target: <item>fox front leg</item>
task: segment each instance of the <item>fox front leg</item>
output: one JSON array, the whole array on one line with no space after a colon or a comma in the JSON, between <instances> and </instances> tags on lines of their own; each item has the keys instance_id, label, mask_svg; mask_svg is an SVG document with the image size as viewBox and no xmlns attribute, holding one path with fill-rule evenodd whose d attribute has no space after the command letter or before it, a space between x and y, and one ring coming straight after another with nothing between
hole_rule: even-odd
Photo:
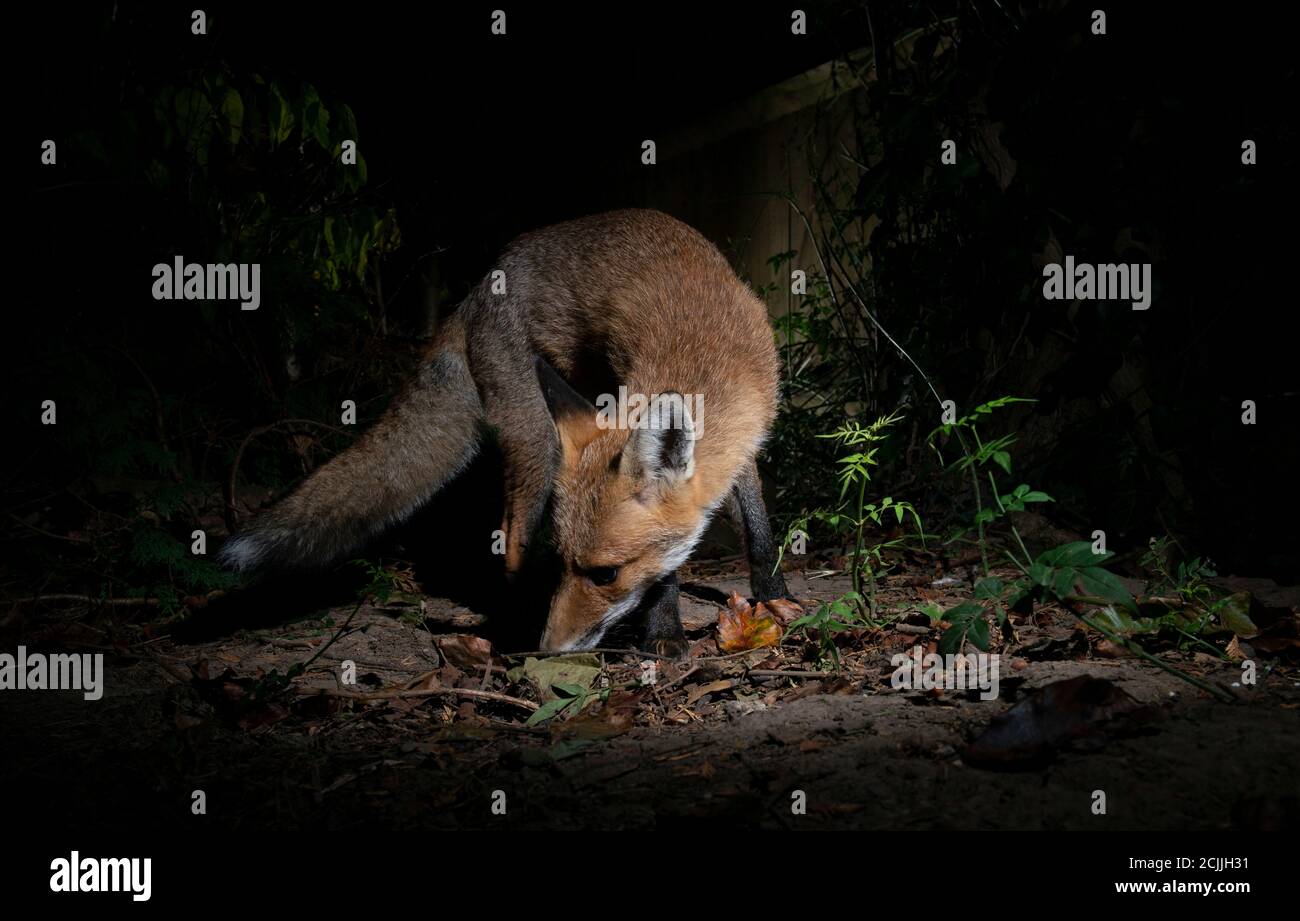
<instances>
[{"instance_id":1,"label":"fox front leg","mask_svg":"<svg viewBox=\"0 0 1300 921\"><path fill-rule=\"evenodd\" d=\"M782 572L777 568L778 552L762 496L762 487L756 463L751 461L743 470L733 486L727 505L728 514L744 545L750 569L751 590L757 602L788 597L788 591Z\"/></svg>"},{"instance_id":2,"label":"fox front leg","mask_svg":"<svg viewBox=\"0 0 1300 921\"><path fill-rule=\"evenodd\" d=\"M507 577L513 579L523 566L531 540L543 516L558 465L560 444L534 365L535 360L527 342L526 330L520 326L517 309L479 297L471 306L468 361L482 400L485 422L495 434L503 460L505 505L501 529L505 535L505 566Z\"/></svg>"},{"instance_id":3,"label":"fox front leg","mask_svg":"<svg viewBox=\"0 0 1300 921\"><path fill-rule=\"evenodd\" d=\"M680 619L679 606L679 585L675 571L660 580L649 590L643 603L646 611L645 632L640 646L642 650L676 659L684 657L689 647Z\"/></svg>"}]
</instances>

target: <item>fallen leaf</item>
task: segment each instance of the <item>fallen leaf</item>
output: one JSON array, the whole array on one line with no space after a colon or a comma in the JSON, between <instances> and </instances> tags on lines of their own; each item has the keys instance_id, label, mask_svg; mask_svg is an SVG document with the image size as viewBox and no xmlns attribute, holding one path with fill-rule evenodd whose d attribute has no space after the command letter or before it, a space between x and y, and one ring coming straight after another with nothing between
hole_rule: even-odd
<instances>
[{"instance_id":1,"label":"fallen leaf","mask_svg":"<svg viewBox=\"0 0 1300 921\"><path fill-rule=\"evenodd\" d=\"M762 647L779 645L783 634L781 627L769 614L761 613L763 604L757 613L738 592L733 591L728 601L728 609L720 612L717 628L719 649L726 652L735 652Z\"/></svg>"},{"instance_id":2,"label":"fallen leaf","mask_svg":"<svg viewBox=\"0 0 1300 921\"><path fill-rule=\"evenodd\" d=\"M569 739L596 741L612 738L629 731L634 725L633 715L625 711L613 711L606 709L597 714L584 714L562 723L552 723L552 739L558 741Z\"/></svg>"},{"instance_id":3,"label":"fallen leaf","mask_svg":"<svg viewBox=\"0 0 1300 921\"><path fill-rule=\"evenodd\" d=\"M581 653L540 659L529 657L519 671L512 670L511 675L521 674L533 682L543 700L554 700L560 696L553 688L558 684L590 689L600 673L600 660L595 654Z\"/></svg>"},{"instance_id":4,"label":"fallen leaf","mask_svg":"<svg viewBox=\"0 0 1300 921\"><path fill-rule=\"evenodd\" d=\"M1101 658L1115 659L1129 657L1132 655L1126 648L1107 639L1101 639L1094 645L1094 653Z\"/></svg>"},{"instance_id":5,"label":"fallen leaf","mask_svg":"<svg viewBox=\"0 0 1300 921\"><path fill-rule=\"evenodd\" d=\"M706 684L697 686L692 689L688 695L686 701L686 706L691 706L702 697L708 694L730 689L734 683L729 679L723 679Z\"/></svg>"},{"instance_id":6,"label":"fallen leaf","mask_svg":"<svg viewBox=\"0 0 1300 921\"><path fill-rule=\"evenodd\" d=\"M490 642L482 637L466 634L460 634L438 638L437 647L447 661L463 668L490 663L492 656L492 647Z\"/></svg>"},{"instance_id":7,"label":"fallen leaf","mask_svg":"<svg viewBox=\"0 0 1300 921\"><path fill-rule=\"evenodd\" d=\"M784 627L804 614L804 608L790 599L778 598L767 601L760 602L757 609L760 616L765 613L769 614Z\"/></svg>"}]
</instances>

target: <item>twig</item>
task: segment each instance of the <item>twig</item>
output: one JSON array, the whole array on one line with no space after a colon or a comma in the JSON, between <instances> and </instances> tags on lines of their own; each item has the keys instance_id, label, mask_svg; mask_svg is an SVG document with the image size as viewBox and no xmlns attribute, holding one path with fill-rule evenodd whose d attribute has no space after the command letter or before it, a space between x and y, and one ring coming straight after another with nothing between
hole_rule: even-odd
<instances>
[{"instance_id":1,"label":"twig","mask_svg":"<svg viewBox=\"0 0 1300 921\"><path fill-rule=\"evenodd\" d=\"M692 665L688 670L674 679L661 686L656 685L656 690L661 692L665 691L682 682L700 669L698 665Z\"/></svg>"},{"instance_id":2,"label":"twig","mask_svg":"<svg viewBox=\"0 0 1300 921\"><path fill-rule=\"evenodd\" d=\"M494 692L460 688L414 689L393 688L369 693L355 693L327 687L300 691L306 696L326 696L363 701L371 701L442 696L459 696L474 699L489 700L514 705L530 711L539 710L538 704L522 699Z\"/></svg>"},{"instance_id":3,"label":"twig","mask_svg":"<svg viewBox=\"0 0 1300 921\"><path fill-rule=\"evenodd\" d=\"M74 537L64 535L60 535L28 523L21 518L11 512L6 513L15 521L22 526L42 535L55 539L76 543L90 543L90 538Z\"/></svg>"},{"instance_id":4,"label":"twig","mask_svg":"<svg viewBox=\"0 0 1300 921\"><path fill-rule=\"evenodd\" d=\"M784 677L797 678L814 678L821 679L837 677L842 677L833 672L828 672L801 670L755 669L745 672L746 676L764 678Z\"/></svg>"},{"instance_id":5,"label":"twig","mask_svg":"<svg viewBox=\"0 0 1300 921\"><path fill-rule=\"evenodd\" d=\"M116 606L159 606L159 599L138 597L116 598L98 598L82 594L57 593L13 599L8 603L16 604L33 603L45 601L54 602L72 602L95 605Z\"/></svg>"},{"instance_id":6,"label":"twig","mask_svg":"<svg viewBox=\"0 0 1300 921\"><path fill-rule=\"evenodd\" d=\"M675 656L649 652L632 648L617 649L613 648L590 648L592 649L574 650L565 652L547 651L534 651L514 653L502 653L502 658L513 659L531 657L539 658L589 653L598 654L621 655L634 655L643 658L650 658L672 660Z\"/></svg>"}]
</instances>

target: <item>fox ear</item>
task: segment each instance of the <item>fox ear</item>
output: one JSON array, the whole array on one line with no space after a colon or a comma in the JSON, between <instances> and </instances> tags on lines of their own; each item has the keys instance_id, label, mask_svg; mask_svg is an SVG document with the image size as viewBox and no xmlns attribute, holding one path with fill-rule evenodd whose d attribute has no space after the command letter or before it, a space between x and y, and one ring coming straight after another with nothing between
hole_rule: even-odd
<instances>
[{"instance_id":1,"label":"fox ear","mask_svg":"<svg viewBox=\"0 0 1300 921\"><path fill-rule=\"evenodd\" d=\"M685 400L680 393L671 391L654 396L636 423L623 453L620 470L623 475L651 482L659 482L669 486L674 486L689 480L694 472L695 427Z\"/></svg>"},{"instance_id":2,"label":"fox ear","mask_svg":"<svg viewBox=\"0 0 1300 921\"><path fill-rule=\"evenodd\" d=\"M534 356L534 365L540 386L558 433L566 462L576 459L600 431L597 421L597 408L578 393L540 356Z\"/></svg>"}]
</instances>

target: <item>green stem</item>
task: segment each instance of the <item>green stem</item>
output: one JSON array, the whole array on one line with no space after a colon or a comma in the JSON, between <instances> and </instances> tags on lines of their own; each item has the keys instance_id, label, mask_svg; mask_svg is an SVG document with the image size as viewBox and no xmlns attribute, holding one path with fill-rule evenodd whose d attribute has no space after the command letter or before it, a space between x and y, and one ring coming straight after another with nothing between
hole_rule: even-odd
<instances>
[{"instance_id":1,"label":"green stem","mask_svg":"<svg viewBox=\"0 0 1300 921\"><path fill-rule=\"evenodd\" d=\"M853 588L860 599L862 595L861 573L864 542L865 517L863 510L865 503L866 478L862 476L860 480L856 506L856 520L857 524L856 539L853 560ZM859 599L857 605L860 613L862 613L862 603Z\"/></svg>"},{"instance_id":2,"label":"green stem","mask_svg":"<svg viewBox=\"0 0 1300 921\"><path fill-rule=\"evenodd\" d=\"M960 427L953 428L964 454L970 462L968 466L972 482L977 509L976 517L978 540L984 576L988 576L990 571L982 516L982 499L974 457L970 452L962 435ZM978 443L978 435L975 434L976 439Z\"/></svg>"},{"instance_id":3,"label":"green stem","mask_svg":"<svg viewBox=\"0 0 1300 921\"><path fill-rule=\"evenodd\" d=\"M1096 603L1100 599L1078 596L1069 596L1067 605L1076 618L1092 629L1096 630L1112 642L1117 644L1143 659L1225 702L1231 703L1236 701L1236 697L1224 689L1211 685L1192 676L1150 654L1139 644L1126 637L1115 634L1098 624L1088 620L1085 616L1073 608L1076 603Z\"/></svg>"},{"instance_id":4,"label":"green stem","mask_svg":"<svg viewBox=\"0 0 1300 921\"><path fill-rule=\"evenodd\" d=\"M1015 525L1008 519L1008 524L1025 558L1024 564L1016 562L1017 567L1023 571L1027 571L1026 567L1032 564L1032 556L1027 549ZM1002 516L1007 517L1007 511L1000 498L992 471L986 471L988 475L995 500ZM1015 561L1014 556L1009 553L1007 555Z\"/></svg>"},{"instance_id":5,"label":"green stem","mask_svg":"<svg viewBox=\"0 0 1300 921\"><path fill-rule=\"evenodd\" d=\"M869 606L870 617L873 627L876 620L878 609L876 597L876 579L874 569L868 556L867 567L869 589Z\"/></svg>"}]
</instances>

